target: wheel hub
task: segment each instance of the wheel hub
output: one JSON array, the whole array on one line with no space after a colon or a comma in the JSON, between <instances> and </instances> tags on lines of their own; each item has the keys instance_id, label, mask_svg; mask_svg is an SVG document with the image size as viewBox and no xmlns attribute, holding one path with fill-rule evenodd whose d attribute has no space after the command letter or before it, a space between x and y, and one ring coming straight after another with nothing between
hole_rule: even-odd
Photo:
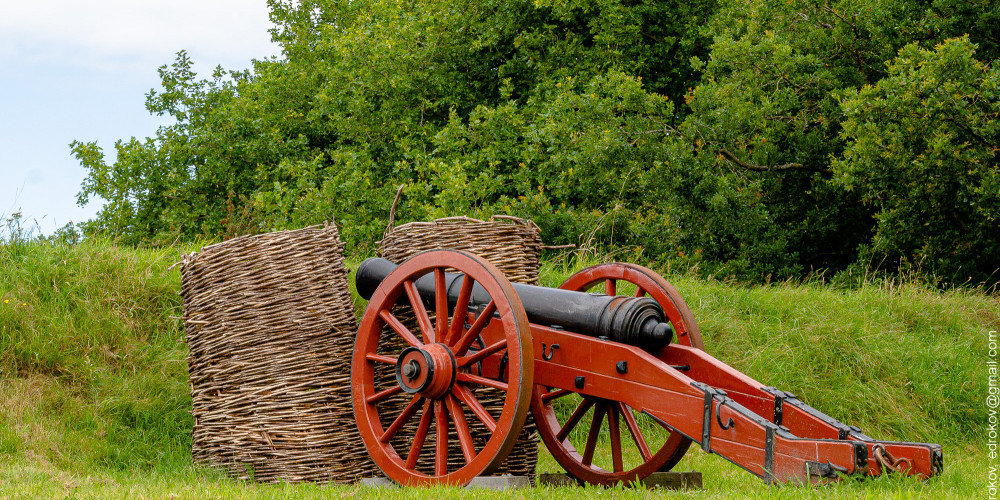
<instances>
[{"instance_id":1,"label":"wheel hub","mask_svg":"<svg viewBox=\"0 0 1000 500\"><path fill-rule=\"evenodd\" d=\"M411 394L416 394L431 399L437 399L446 394L455 383L457 372L456 360L450 349L444 344L437 343L425 345L421 348L411 346L403 350L398 357L395 371L397 382L404 392Z\"/></svg>"}]
</instances>

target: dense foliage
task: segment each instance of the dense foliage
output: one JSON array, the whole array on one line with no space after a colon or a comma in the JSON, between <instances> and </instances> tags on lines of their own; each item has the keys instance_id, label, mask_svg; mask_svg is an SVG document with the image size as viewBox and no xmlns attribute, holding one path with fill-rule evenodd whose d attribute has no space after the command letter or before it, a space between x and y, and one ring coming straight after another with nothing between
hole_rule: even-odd
<instances>
[{"instance_id":1,"label":"dense foliage","mask_svg":"<svg viewBox=\"0 0 1000 500\"><path fill-rule=\"evenodd\" d=\"M842 105L847 117L842 135L850 140L842 158L835 165L839 183L847 189L858 191L866 203L877 208L876 237L864 251L874 258L896 259L900 264L926 267L949 277L971 273L963 267L985 261L996 263L1000 252L1000 195L1000 172L996 157L1000 140L1000 67L989 67L975 59L966 40L950 40L933 53L908 45L890 65L888 77L845 98Z\"/></svg>"},{"instance_id":2,"label":"dense foliage","mask_svg":"<svg viewBox=\"0 0 1000 500\"><path fill-rule=\"evenodd\" d=\"M335 218L352 249L370 248L384 229L396 187L406 185L396 221L462 214L506 213L534 218L549 244L593 242L606 247L640 247L648 260L699 266L703 271L754 280L798 276L814 270L915 269L946 283L996 283L1000 249L994 235L1000 210L997 152L999 99L995 64L1000 52L1000 6L986 0L741 1L561 0L458 2L454 0L271 0L273 35L284 54L235 73L219 69L207 80L194 75L186 53L160 69L163 87L148 94L148 111L175 118L153 138L118 142L116 161L109 163L96 143L74 142L72 151L89 172L79 200L97 196L108 202L86 231L114 233L130 243L152 243L287 228Z\"/></svg>"}]
</instances>

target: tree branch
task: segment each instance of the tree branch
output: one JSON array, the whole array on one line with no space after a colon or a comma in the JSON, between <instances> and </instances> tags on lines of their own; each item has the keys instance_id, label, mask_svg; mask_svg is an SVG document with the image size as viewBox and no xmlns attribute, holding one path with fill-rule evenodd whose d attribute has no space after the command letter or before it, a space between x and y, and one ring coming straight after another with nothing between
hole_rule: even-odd
<instances>
[{"instance_id":1,"label":"tree branch","mask_svg":"<svg viewBox=\"0 0 1000 500\"><path fill-rule=\"evenodd\" d=\"M959 227L960 232L964 235L969 233L969 229L962 219L960 219L958 215L952 210L948 211L949 216Z\"/></svg>"},{"instance_id":2,"label":"tree branch","mask_svg":"<svg viewBox=\"0 0 1000 500\"><path fill-rule=\"evenodd\" d=\"M800 163L789 163L778 165L764 166L751 163L741 160L734 154L726 149L722 148L719 151L726 159L748 170L763 172L768 171L778 171L796 169L809 169L811 168Z\"/></svg>"},{"instance_id":3,"label":"tree branch","mask_svg":"<svg viewBox=\"0 0 1000 500\"><path fill-rule=\"evenodd\" d=\"M959 121L951 117L945 117L944 120L955 125L970 135L983 145L987 147L994 147L995 145L991 143L970 128Z\"/></svg>"}]
</instances>

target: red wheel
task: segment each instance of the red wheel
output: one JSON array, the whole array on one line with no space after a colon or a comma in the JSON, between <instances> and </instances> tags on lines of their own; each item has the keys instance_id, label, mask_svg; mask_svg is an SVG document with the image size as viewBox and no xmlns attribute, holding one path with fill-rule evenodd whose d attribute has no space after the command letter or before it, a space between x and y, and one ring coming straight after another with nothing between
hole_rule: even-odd
<instances>
[{"instance_id":1,"label":"red wheel","mask_svg":"<svg viewBox=\"0 0 1000 500\"><path fill-rule=\"evenodd\" d=\"M691 443L689 439L660 425L657 421L638 413L620 401L585 397L566 389L551 390L540 385L533 388L532 409L541 438L558 462L577 479L594 484L610 484L635 481L658 471L670 470L682 457ZM632 264L612 263L589 267L571 276L560 288L579 291L592 291L613 295L625 293L638 297L648 295L660 304L676 335L675 342L703 349L700 333L689 308L676 290L660 276L647 268ZM624 427L634 447L622 444L622 427ZM589 418L588 428L580 428L579 424ZM561 423L558 413L569 414ZM650 427L661 427L662 430L649 431ZM600 438L606 431L607 443Z\"/></svg>"},{"instance_id":2,"label":"red wheel","mask_svg":"<svg viewBox=\"0 0 1000 500\"><path fill-rule=\"evenodd\" d=\"M462 252L441 250L416 255L391 272L373 294L360 324L352 362L353 406L360 434L373 459L388 477L405 485L434 484L463 484L498 467L515 444L528 411L533 377L533 360L528 321L518 297L502 272L481 258ZM488 412L476 397L481 388L494 388L504 393L504 404L499 414ZM463 274L458 300L450 317L444 270L453 269ZM414 282L430 273L434 280L433 320ZM392 312L396 304L410 305L420 330L412 333ZM488 293L490 301L481 308L474 320L470 318L470 296L476 283ZM492 360L502 360L493 371L482 369Z\"/></svg>"},{"instance_id":3,"label":"red wheel","mask_svg":"<svg viewBox=\"0 0 1000 500\"><path fill-rule=\"evenodd\" d=\"M578 272L565 281L559 288L578 291L594 291L612 295L618 294L619 282L622 281L634 285L626 291L637 297L648 295L660 305L675 331L675 342L684 345L704 349L699 329L688 306L676 289L655 272L642 266L626 263L609 263L589 267ZM600 289L590 290L599 284L603 285Z\"/></svg>"}]
</instances>

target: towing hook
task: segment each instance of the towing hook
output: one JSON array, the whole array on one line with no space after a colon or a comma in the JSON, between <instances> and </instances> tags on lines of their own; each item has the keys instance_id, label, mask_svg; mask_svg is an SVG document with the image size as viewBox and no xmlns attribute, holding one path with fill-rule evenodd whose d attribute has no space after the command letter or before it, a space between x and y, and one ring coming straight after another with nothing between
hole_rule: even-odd
<instances>
[{"instance_id":1,"label":"towing hook","mask_svg":"<svg viewBox=\"0 0 1000 500\"><path fill-rule=\"evenodd\" d=\"M726 424L723 424L720 411L725 401L724 398L716 401L715 407L715 411L717 422L719 426L722 430L728 430L734 426L734 422L731 417L726 420L728 420Z\"/></svg>"},{"instance_id":2,"label":"towing hook","mask_svg":"<svg viewBox=\"0 0 1000 500\"><path fill-rule=\"evenodd\" d=\"M559 344L552 344L547 353L546 352L546 343L542 342L542 356L545 361L551 360L554 354L554 350L559 348Z\"/></svg>"}]
</instances>

